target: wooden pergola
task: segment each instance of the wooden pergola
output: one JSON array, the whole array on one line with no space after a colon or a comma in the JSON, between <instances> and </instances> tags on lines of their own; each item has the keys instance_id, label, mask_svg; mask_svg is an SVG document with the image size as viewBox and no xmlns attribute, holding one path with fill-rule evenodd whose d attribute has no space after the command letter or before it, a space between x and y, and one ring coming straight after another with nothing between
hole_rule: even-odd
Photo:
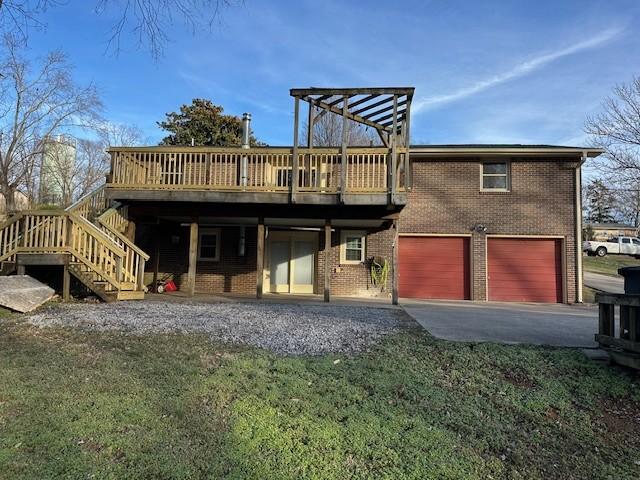
<instances>
[{"instance_id":1,"label":"wooden pergola","mask_svg":"<svg viewBox=\"0 0 640 480\"><path fill-rule=\"evenodd\" d=\"M382 143L389 150L389 161L387 170L390 204L393 204L396 192L398 167L404 172L405 187L411 183L408 151L410 143L410 109L415 88L409 87L394 88L321 88L291 89L290 93L294 98L294 125L292 167L292 183L291 198L294 203L298 181L299 161L298 152L299 144L300 100L308 103L307 147L310 151L314 148L313 141L314 123L325 114L335 114L342 117L341 167L341 185L345 186L348 157L348 122L352 121L375 129ZM394 237L392 259L392 304L398 304L398 229L397 218L393 218ZM329 302L330 292L330 262L325 261L324 284L324 299ZM331 220L327 219L325 225L325 251L331 251ZM398 153L402 150L403 165L398 165ZM345 188L341 188L340 197L343 202Z\"/></svg>"},{"instance_id":2,"label":"wooden pergola","mask_svg":"<svg viewBox=\"0 0 640 480\"><path fill-rule=\"evenodd\" d=\"M398 149L408 150L410 142L410 110L414 91L414 87L350 88L318 88L313 87L304 89L298 88L289 90L295 100L294 110L293 163L292 168L294 176L293 185L297 185L298 160L300 113L300 101L308 102L307 148L313 148L313 134L315 122L326 114L335 114L342 117L342 137L341 150L343 167L346 166L348 142L348 122L352 121L374 129L385 147L389 148L390 157L389 184L392 190L391 195L395 194ZM408 155L404 155L405 165L401 165L404 172L410 172ZM346 168L342 168L342 175L346 175ZM295 191L291 195L295 200Z\"/></svg>"}]
</instances>

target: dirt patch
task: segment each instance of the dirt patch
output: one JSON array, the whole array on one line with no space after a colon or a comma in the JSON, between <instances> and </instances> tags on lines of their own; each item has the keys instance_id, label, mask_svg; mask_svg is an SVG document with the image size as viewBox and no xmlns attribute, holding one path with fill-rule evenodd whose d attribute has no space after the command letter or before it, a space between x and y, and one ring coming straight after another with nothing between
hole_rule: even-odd
<instances>
[{"instance_id":1,"label":"dirt patch","mask_svg":"<svg viewBox=\"0 0 640 480\"><path fill-rule=\"evenodd\" d=\"M502 370L501 373L504 380L513 385L522 388L531 389L535 388L538 384L534 380L521 370L515 369L509 370Z\"/></svg>"},{"instance_id":2,"label":"dirt patch","mask_svg":"<svg viewBox=\"0 0 640 480\"><path fill-rule=\"evenodd\" d=\"M618 398L616 399L607 399L600 402L601 420L609 432L623 435L633 437L636 443L640 443L640 403L627 398Z\"/></svg>"}]
</instances>

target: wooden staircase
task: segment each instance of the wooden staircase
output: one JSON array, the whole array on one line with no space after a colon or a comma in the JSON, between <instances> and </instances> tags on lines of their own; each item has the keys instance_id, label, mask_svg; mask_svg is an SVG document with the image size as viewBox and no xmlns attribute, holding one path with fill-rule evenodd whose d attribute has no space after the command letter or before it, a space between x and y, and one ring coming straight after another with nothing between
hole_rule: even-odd
<instances>
[{"instance_id":1,"label":"wooden staircase","mask_svg":"<svg viewBox=\"0 0 640 480\"><path fill-rule=\"evenodd\" d=\"M115 203L111 204L105 199L103 186L64 210L26 211L13 216L0 226L0 276L12 273L18 265L26 263L45 265L65 265L65 271L72 275L100 298L105 301L143 299L145 293L144 268L149 256L124 235L128 222L126 206Z\"/></svg>"}]
</instances>

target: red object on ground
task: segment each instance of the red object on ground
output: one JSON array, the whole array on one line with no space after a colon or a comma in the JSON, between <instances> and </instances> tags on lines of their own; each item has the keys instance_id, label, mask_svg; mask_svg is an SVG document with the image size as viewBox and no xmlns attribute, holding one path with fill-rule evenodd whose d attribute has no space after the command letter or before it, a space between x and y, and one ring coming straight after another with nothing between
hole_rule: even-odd
<instances>
[{"instance_id":1,"label":"red object on ground","mask_svg":"<svg viewBox=\"0 0 640 480\"><path fill-rule=\"evenodd\" d=\"M164 291L167 292L172 292L177 291L177 287L174 281L172 280L170 280L166 282L164 286Z\"/></svg>"}]
</instances>

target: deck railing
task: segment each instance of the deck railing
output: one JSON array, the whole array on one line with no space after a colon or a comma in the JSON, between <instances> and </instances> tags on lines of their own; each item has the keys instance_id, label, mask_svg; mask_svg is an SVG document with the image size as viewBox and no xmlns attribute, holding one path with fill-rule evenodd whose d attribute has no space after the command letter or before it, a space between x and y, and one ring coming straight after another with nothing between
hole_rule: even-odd
<instances>
[{"instance_id":1,"label":"deck railing","mask_svg":"<svg viewBox=\"0 0 640 480\"><path fill-rule=\"evenodd\" d=\"M294 186L293 157L292 148L250 148L164 147L124 147L110 149L111 159L111 171L107 186L112 188L178 190L259 191L270 192L289 192ZM398 154L394 162L390 148L349 148L344 159L341 150L337 148L298 149L298 170L296 191L312 193L379 193L403 190L406 149L397 149ZM392 189L392 178L395 185Z\"/></svg>"}]
</instances>

